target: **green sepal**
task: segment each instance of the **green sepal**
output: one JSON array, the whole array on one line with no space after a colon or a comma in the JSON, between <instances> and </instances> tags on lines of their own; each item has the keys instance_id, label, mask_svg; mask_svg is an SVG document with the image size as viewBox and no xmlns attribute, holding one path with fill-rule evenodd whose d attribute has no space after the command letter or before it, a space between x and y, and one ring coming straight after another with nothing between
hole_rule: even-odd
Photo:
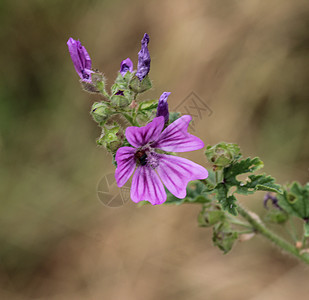
<instances>
[{"instance_id":1,"label":"green sepal","mask_svg":"<svg viewBox=\"0 0 309 300\"><path fill-rule=\"evenodd\" d=\"M111 98L111 102L113 106L120 107L125 107L129 105L130 103L130 102L125 96L119 95L113 95Z\"/></svg>"},{"instance_id":2,"label":"green sepal","mask_svg":"<svg viewBox=\"0 0 309 300\"><path fill-rule=\"evenodd\" d=\"M114 153L118 150L118 148L122 146L124 137L122 132L120 128L120 126L115 126L111 128L108 128L105 127L100 137L97 141L97 144L104 147L111 152Z\"/></svg>"},{"instance_id":3,"label":"green sepal","mask_svg":"<svg viewBox=\"0 0 309 300\"><path fill-rule=\"evenodd\" d=\"M231 229L227 223L218 223L220 224L216 224L213 228L213 238L212 236L213 244L216 246L226 254L227 253L231 250L235 242L237 241L238 237L238 233L232 230Z\"/></svg>"},{"instance_id":4,"label":"green sepal","mask_svg":"<svg viewBox=\"0 0 309 300\"><path fill-rule=\"evenodd\" d=\"M206 156L209 161L214 165L218 167L225 167L229 165L241 156L239 146L236 144L222 142L213 146L207 146L205 153Z\"/></svg>"},{"instance_id":5,"label":"green sepal","mask_svg":"<svg viewBox=\"0 0 309 300\"><path fill-rule=\"evenodd\" d=\"M100 92L94 84L80 80L81 85L83 90L87 92L95 94L100 93Z\"/></svg>"},{"instance_id":6,"label":"green sepal","mask_svg":"<svg viewBox=\"0 0 309 300\"><path fill-rule=\"evenodd\" d=\"M115 95L117 92L122 91L123 93L128 90L126 85L123 85L121 84L116 83L112 85L111 90L112 95Z\"/></svg>"},{"instance_id":7,"label":"green sepal","mask_svg":"<svg viewBox=\"0 0 309 300\"><path fill-rule=\"evenodd\" d=\"M133 75L129 72L128 72L124 75L126 76L123 76L119 73L116 79L114 84L112 85L111 90L112 95L116 95L117 96L116 94L121 91L124 95L123 96L128 99L128 100L130 104L133 98L133 92L130 90L129 85L129 81L132 76Z\"/></svg>"},{"instance_id":8,"label":"green sepal","mask_svg":"<svg viewBox=\"0 0 309 300\"><path fill-rule=\"evenodd\" d=\"M106 94L105 87L105 79L103 74L99 72L94 72L96 73L92 73L92 82L94 86L95 86L99 93L103 94L104 95Z\"/></svg>"},{"instance_id":9,"label":"green sepal","mask_svg":"<svg viewBox=\"0 0 309 300\"><path fill-rule=\"evenodd\" d=\"M94 120L100 124L101 125L108 119L112 112L110 108L107 103L101 102L95 102L92 106L91 111L92 112L90 112Z\"/></svg>"},{"instance_id":10,"label":"green sepal","mask_svg":"<svg viewBox=\"0 0 309 300\"><path fill-rule=\"evenodd\" d=\"M198 218L198 222L199 226L204 227L209 227L220 222L223 222L225 219L225 215L218 205L214 207L210 206L211 207L203 207L202 211L199 213Z\"/></svg>"},{"instance_id":11,"label":"green sepal","mask_svg":"<svg viewBox=\"0 0 309 300\"><path fill-rule=\"evenodd\" d=\"M129 87L136 93L140 93L144 92L152 87L152 84L150 79L147 74L147 76L140 81L138 77L134 76L132 78L129 83Z\"/></svg>"}]
</instances>

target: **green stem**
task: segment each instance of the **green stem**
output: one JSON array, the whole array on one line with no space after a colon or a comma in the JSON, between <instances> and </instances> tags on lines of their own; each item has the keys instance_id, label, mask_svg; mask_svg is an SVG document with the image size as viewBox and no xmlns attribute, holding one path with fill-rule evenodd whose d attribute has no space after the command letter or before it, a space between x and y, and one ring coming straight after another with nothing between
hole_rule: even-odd
<instances>
[{"instance_id":1,"label":"green stem","mask_svg":"<svg viewBox=\"0 0 309 300\"><path fill-rule=\"evenodd\" d=\"M103 89L102 94L110 101L111 98L109 94L104 90Z\"/></svg>"},{"instance_id":2,"label":"green stem","mask_svg":"<svg viewBox=\"0 0 309 300\"><path fill-rule=\"evenodd\" d=\"M295 224L291 216L289 219L290 228L291 228L290 234L292 238L294 241L294 242L298 241L298 238L296 232Z\"/></svg>"},{"instance_id":3,"label":"green stem","mask_svg":"<svg viewBox=\"0 0 309 300\"><path fill-rule=\"evenodd\" d=\"M217 169L215 173L215 176L216 184L222 183L224 178L223 169L222 167L217 167Z\"/></svg>"},{"instance_id":4,"label":"green stem","mask_svg":"<svg viewBox=\"0 0 309 300\"><path fill-rule=\"evenodd\" d=\"M104 86L100 88L97 84L97 88L102 95L104 96L110 101L111 96L110 98L110 96L106 91L104 85L102 85Z\"/></svg>"},{"instance_id":5,"label":"green stem","mask_svg":"<svg viewBox=\"0 0 309 300\"><path fill-rule=\"evenodd\" d=\"M131 125L139 127L139 125L135 119L131 116L126 113L122 112L122 115L129 121Z\"/></svg>"},{"instance_id":6,"label":"green stem","mask_svg":"<svg viewBox=\"0 0 309 300\"><path fill-rule=\"evenodd\" d=\"M251 233L252 231L252 226L250 224L242 222L242 221L236 218L231 216L227 216L230 222L231 223L235 225L241 226L247 228L251 229Z\"/></svg>"},{"instance_id":7,"label":"green stem","mask_svg":"<svg viewBox=\"0 0 309 300\"><path fill-rule=\"evenodd\" d=\"M238 234L249 234L254 232L254 231L252 228L251 230L237 231Z\"/></svg>"},{"instance_id":8,"label":"green stem","mask_svg":"<svg viewBox=\"0 0 309 300\"><path fill-rule=\"evenodd\" d=\"M258 220L255 218L245 209L242 206L238 205L238 210L239 214L249 222L253 227L257 233L259 233L268 239L280 248L285 251L293 255L301 260L306 263L309 264L309 256L303 255L300 254L298 249L278 236L263 225L260 220Z\"/></svg>"}]
</instances>

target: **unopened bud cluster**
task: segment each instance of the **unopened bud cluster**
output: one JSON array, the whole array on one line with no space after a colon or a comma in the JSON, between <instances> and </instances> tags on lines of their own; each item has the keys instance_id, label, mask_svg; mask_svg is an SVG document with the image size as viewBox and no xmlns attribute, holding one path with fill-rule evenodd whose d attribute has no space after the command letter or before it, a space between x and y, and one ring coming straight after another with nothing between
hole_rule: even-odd
<instances>
[{"instance_id":1,"label":"unopened bud cluster","mask_svg":"<svg viewBox=\"0 0 309 300\"><path fill-rule=\"evenodd\" d=\"M80 82L83 89L88 92L98 94L102 96L102 101L93 103L90 113L95 121L102 129L101 135L97 141L97 144L105 147L106 149L114 154L119 147L123 146L126 141L124 137L124 130L126 126L120 125L119 120L116 115L120 116L127 121L128 125L131 125L140 127L152 120L154 116L163 116L167 124L169 120L169 114L167 100L170 93L164 91L159 100L144 101L142 102L137 99L138 95L148 90L152 87L151 81L148 74L150 70L150 64L151 60L148 48L149 40L148 34L145 34L141 42L141 49L138 54L138 59L137 70L134 70L133 63L129 57L121 62L119 71L110 92L107 93L104 75L99 71L92 68L92 62L86 49L79 40L69 39L67 43L72 60L76 71L80 78Z\"/></svg>"}]
</instances>

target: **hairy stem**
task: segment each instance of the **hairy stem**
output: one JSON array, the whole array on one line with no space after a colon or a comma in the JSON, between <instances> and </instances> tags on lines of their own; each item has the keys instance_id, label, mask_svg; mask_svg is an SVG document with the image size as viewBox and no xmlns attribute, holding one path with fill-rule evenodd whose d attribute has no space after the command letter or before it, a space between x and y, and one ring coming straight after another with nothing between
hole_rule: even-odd
<instances>
[{"instance_id":1,"label":"hairy stem","mask_svg":"<svg viewBox=\"0 0 309 300\"><path fill-rule=\"evenodd\" d=\"M259 233L268 239L284 251L289 253L306 263L309 264L309 256L305 255L301 255L299 251L296 247L291 244L287 242L277 235L264 226L261 222L261 221L256 218L245 209L242 206L238 205L238 210L239 214L249 222L253 227L257 233Z\"/></svg>"},{"instance_id":2,"label":"hairy stem","mask_svg":"<svg viewBox=\"0 0 309 300\"><path fill-rule=\"evenodd\" d=\"M134 118L128 114L123 112L122 115L129 121L131 125L139 127L140 126Z\"/></svg>"}]
</instances>

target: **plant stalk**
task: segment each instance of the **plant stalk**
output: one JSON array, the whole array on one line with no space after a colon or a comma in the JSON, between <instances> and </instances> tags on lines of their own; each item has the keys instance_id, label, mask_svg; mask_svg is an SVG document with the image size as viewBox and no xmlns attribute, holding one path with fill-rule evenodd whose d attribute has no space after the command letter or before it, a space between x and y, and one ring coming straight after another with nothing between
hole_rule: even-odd
<instances>
[{"instance_id":1,"label":"plant stalk","mask_svg":"<svg viewBox=\"0 0 309 300\"><path fill-rule=\"evenodd\" d=\"M309 256L305 254L306 255L301 255L299 251L296 247L284 240L273 232L267 228L262 224L260 220L258 220L251 215L248 211L238 204L238 208L237 208L240 215L248 221L253 227L256 231L258 233L259 233L268 239L284 251L289 253L301 260L307 264L309 264Z\"/></svg>"}]
</instances>

